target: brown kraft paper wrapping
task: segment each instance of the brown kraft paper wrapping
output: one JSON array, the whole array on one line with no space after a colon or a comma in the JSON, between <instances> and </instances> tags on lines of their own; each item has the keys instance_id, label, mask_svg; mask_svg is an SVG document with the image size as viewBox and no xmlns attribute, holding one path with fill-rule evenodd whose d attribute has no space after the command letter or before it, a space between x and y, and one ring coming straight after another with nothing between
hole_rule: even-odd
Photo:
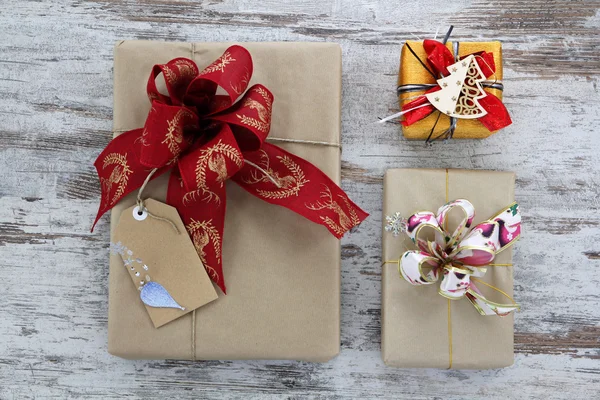
<instances>
[{"instance_id":1,"label":"brown kraft paper wrapping","mask_svg":"<svg viewBox=\"0 0 600 400\"><path fill-rule=\"evenodd\" d=\"M383 265L382 282L382 355L385 365L408 368L450 368L448 300L438 294L439 283L423 286L412 286L399 275L397 263L387 263ZM448 201L464 197L474 205L476 214L473 226L491 217L514 201L514 172L460 170L444 169L390 169L385 174L383 216L398 212L406 218L418 211L428 210L434 212L446 202L446 184L448 184ZM450 317L452 341L452 369L488 369L510 366L514 363L513 334L514 314L504 317L480 315L467 299L450 300ZM383 230L383 260L397 260L404 251L417 248L406 234L396 237ZM513 267L505 266L489 267L482 280L513 296ZM512 264L512 247L496 255L494 263Z\"/></svg>"},{"instance_id":2,"label":"brown kraft paper wrapping","mask_svg":"<svg viewBox=\"0 0 600 400\"><path fill-rule=\"evenodd\" d=\"M407 84L428 84L436 82L409 50L405 44L401 50L400 69L398 82L399 86ZM459 42L459 56L463 56L482 51L493 52L496 72L488 79L502 81L503 77L502 52L501 42ZM479 120L463 119L458 119L456 129L453 138L460 139L480 139L485 138L495 133L489 131ZM403 134L407 139L426 140L436 120L438 113L434 112L423 119L414 123L407 127L402 127ZM428 56L423 47L423 42L417 41L406 41L425 64ZM436 126L433 136L435 137L450 127L450 117L442 115ZM407 92L399 96L400 105L404 104L425 92ZM502 100L502 90L486 88L486 91L493 94ZM453 53L453 42L449 41L446 46Z\"/></svg>"},{"instance_id":3,"label":"brown kraft paper wrapping","mask_svg":"<svg viewBox=\"0 0 600 400\"><path fill-rule=\"evenodd\" d=\"M224 234L223 263L228 295L219 294L219 299L196 310L195 317L190 313L155 330L118 254L110 257L108 345L110 354L133 359L290 359L324 362L338 355L340 342L340 242L324 228L282 207L274 206L254 197L232 183L227 182L227 211ZM340 182L341 51L339 45L327 43L242 43L252 54L254 71L250 84L261 83L271 90L275 97L270 137L327 142L334 145L272 142L316 165L336 183ZM114 124L115 136L127 130L142 127L150 107L145 86L152 67L178 57L192 58L201 70L222 54L231 43L171 43L140 41L122 41L115 46L114 87ZM165 202L167 176L161 176L146 186L144 196ZM134 193L113 207L111 218L111 239L121 212L135 203Z\"/></svg>"}]
</instances>

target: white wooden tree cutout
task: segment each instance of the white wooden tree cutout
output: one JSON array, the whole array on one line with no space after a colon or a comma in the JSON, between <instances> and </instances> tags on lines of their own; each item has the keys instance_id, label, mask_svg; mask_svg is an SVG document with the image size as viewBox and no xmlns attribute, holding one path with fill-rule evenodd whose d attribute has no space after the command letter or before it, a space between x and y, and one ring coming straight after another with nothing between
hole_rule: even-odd
<instances>
[{"instance_id":1,"label":"white wooden tree cutout","mask_svg":"<svg viewBox=\"0 0 600 400\"><path fill-rule=\"evenodd\" d=\"M438 79L437 81L441 89L435 92L429 93L425 95L429 101L436 109L449 116L464 119L473 119L480 118L488 113L477 101L487 95L480 84L487 79L476 62L474 54L469 56L446 68L451 75Z\"/></svg>"}]
</instances>

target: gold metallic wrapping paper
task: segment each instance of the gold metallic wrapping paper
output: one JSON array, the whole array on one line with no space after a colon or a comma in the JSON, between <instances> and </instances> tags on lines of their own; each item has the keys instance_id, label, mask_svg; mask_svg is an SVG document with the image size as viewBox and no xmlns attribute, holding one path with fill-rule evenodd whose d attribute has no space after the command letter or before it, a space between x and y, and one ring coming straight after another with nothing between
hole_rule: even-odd
<instances>
[{"instance_id":1,"label":"gold metallic wrapping paper","mask_svg":"<svg viewBox=\"0 0 600 400\"><path fill-rule=\"evenodd\" d=\"M401 52L400 67L398 85L415 84L427 84L436 83L432 76L428 73L404 44ZM458 55L462 56L481 51L493 52L496 70L495 79L499 80L503 80L502 57L502 49L500 41L493 42L460 42ZM456 129L453 138L462 139L480 139L488 137L496 132L491 132L477 120L458 119ZM434 112L425 118L407 127L402 127L404 137L413 140L426 140L437 118L437 113ZM427 56L421 41L406 41L422 61L427 63ZM432 136L433 138L450 127L450 118L446 115L442 115ZM401 106L424 92L409 92L399 95L399 102ZM485 90L495 95L502 100L502 90L486 88ZM452 42L448 41L446 46L452 53ZM490 79L494 79L493 75Z\"/></svg>"},{"instance_id":2,"label":"gold metallic wrapping paper","mask_svg":"<svg viewBox=\"0 0 600 400\"><path fill-rule=\"evenodd\" d=\"M382 357L387 366L410 368L490 369L510 366L514 363L513 334L514 313L504 317L492 316L482 316L467 299L449 300L438 294L439 283L423 286L412 286L400 276L397 263L385 263L382 269ZM386 172L384 180L384 193L383 216L399 212L406 218L418 211L437 211L446 201L461 198L469 200L475 206L475 217L473 226L491 217L514 201L514 172L431 169L391 169ZM501 289L509 295L513 296L513 266L490 266L481 280ZM417 248L405 234L396 237L383 230L383 260L397 260L404 251ZM512 264L512 247L496 256L494 263ZM482 289L487 297L494 301L506 300Z\"/></svg>"}]
</instances>

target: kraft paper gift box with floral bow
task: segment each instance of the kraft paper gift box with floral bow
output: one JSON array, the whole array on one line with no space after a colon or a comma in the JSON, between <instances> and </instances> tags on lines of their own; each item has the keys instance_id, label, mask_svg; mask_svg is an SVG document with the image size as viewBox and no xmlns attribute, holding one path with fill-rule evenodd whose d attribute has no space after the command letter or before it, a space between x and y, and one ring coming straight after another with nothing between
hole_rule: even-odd
<instances>
[{"instance_id":1,"label":"kraft paper gift box with floral bow","mask_svg":"<svg viewBox=\"0 0 600 400\"><path fill-rule=\"evenodd\" d=\"M338 353L340 344L340 244L337 238L368 215L354 205L334 183L340 183L341 52L338 45L327 43L247 43L230 49L233 53L224 52L230 45L223 43L168 43L141 41L123 41L115 46L114 89L114 136L137 128L142 146L170 144L169 152L189 143L179 137L163 136L172 131L171 122L180 124L179 132L191 125L197 128L205 99L203 93L215 89L209 81L200 79L191 99L197 108L183 109L176 100L183 91L177 82L198 76L219 76L232 98L245 95L240 102L230 105L231 112L212 113L210 107L219 108L227 99L218 92L212 97L200 126L210 131L216 122L230 126L216 136L234 147L239 146L246 162L242 164L240 152L213 157L201 172L212 175L214 186L198 186L197 164L186 165L186 157L163 156L160 149L150 155L169 162L158 164L182 174L182 181L171 180L168 172L149 182L143 194L155 200L168 201L167 193L189 185L200 195L215 194L228 200L222 235L222 260L214 240L216 230L196 231L182 216L200 257L206 266L222 265L222 270L208 270L212 278L224 290L223 277L227 283L227 295L156 329L152 323L120 257L114 254L110 259L108 337L109 353L127 358L150 359L292 359L326 362ZM102 203L111 203L116 178L121 184L123 175L103 171L102 154L96 165L109 193ZM136 203L133 192L114 205L111 220L111 238L122 211ZM154 79L147 80L151 70L155 76L162 72L168 82L170 98L154 86ZM251 55L252 61L230 75L221 74L232 62ZM153 131L142 129L147 117L163 127ZM202 213L211 203L201 196L195 212ZM241 173L232 177L237 183L225 182L233 168ZM283 190L293 202L286 204L279 195ZM175 119L159 122L162 112ZM270 117L270 137L263 134ZM190 182L186 182L186 171L193 173ZM139 175L137 187L147 175ZM146 93L147 82L152 108ZM177 115L170 108L179 107Z\"/></svg>"},{"instance_id":2,"label":"kraft paper gift box with floral bow","mask_svg":"<svg viewBox=\"0 0 600 400\"><path fill-rule=\"evenodd\" d=\"M384 215L383 246L382 303L382 355L385 365L408 368L421 367L467 369L483 369L504 367L513 364L513 310L519 309L512 299L513 289L513 274L511 246L520 236L520 215L514 199L514 174L510 172L480 171L467 170L391 169L386 172L384 183Z\"/></svg>"}]
</instances>

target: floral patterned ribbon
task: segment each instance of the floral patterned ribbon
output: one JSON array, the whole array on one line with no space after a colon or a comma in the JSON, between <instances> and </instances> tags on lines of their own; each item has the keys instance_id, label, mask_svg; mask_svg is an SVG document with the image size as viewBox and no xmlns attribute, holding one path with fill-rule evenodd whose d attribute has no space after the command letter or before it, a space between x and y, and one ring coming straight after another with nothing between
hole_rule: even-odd
<instances>
[{"instance_id":1,"label":"floral patterned ribbon","mask_svg":"<svg viewBox=\"0 0 600 400\"><path fill-rule=\"evenodd\" d=\"M509 304L496 303L487 299L475 284L477 282L494 289L512 300L505 292L477 279L485 274L487 266L490 266L496 255L510 246L520 237L521 227L521 218L517 203L512 204L493 217L470 229L476 212L469 200L459 199L443 205L436 214L429 211L417 212L404 221L398 214L388 217L387 231L397 235L404 230L420 250L410 250L403 253L398 261L400 274L409 283L416 286L434 284L442 277L438 294L451 300L455 300L466 297L482 315L495 315L504 316L515 310L519 309L519 305L513 302ZM456 208L463 212L463 218L454 231L448 231L446 227L449 213ZM434 236L424 237L420 234L433 230Z\"/></svg>"},{"instance_id":2,"label":"floral patterned ribbon","mask_svg":"<svg viewBox=\"0 0 600 400\"><path fill-rule=\"evenodd\" d=\"M273 95L266 87L257 84L247 89L253 70L251 54L244 48L236 45L227 49L222 56L201 71L192 60L178 57L165 64L153 66L147 85L147 93L152 105L143 128L128 131L113 139L94 162L101 182L102 199L95 222L126 195L139 188L152 170L157 169L152 179L171 169L171 174L168 186L167 203L176 207L211 278L226 293L221 256L226 203L225 181L230 179L250 193L270 203L283 206L314 222L325 226L338 239L369 216L351 201L343 190L311 163L265 141L270 129ZM164 75L168 96L159 92L156 85L156 77ZM217 93L218 87L225 91Z\"/></svg>"}]
</instances>

